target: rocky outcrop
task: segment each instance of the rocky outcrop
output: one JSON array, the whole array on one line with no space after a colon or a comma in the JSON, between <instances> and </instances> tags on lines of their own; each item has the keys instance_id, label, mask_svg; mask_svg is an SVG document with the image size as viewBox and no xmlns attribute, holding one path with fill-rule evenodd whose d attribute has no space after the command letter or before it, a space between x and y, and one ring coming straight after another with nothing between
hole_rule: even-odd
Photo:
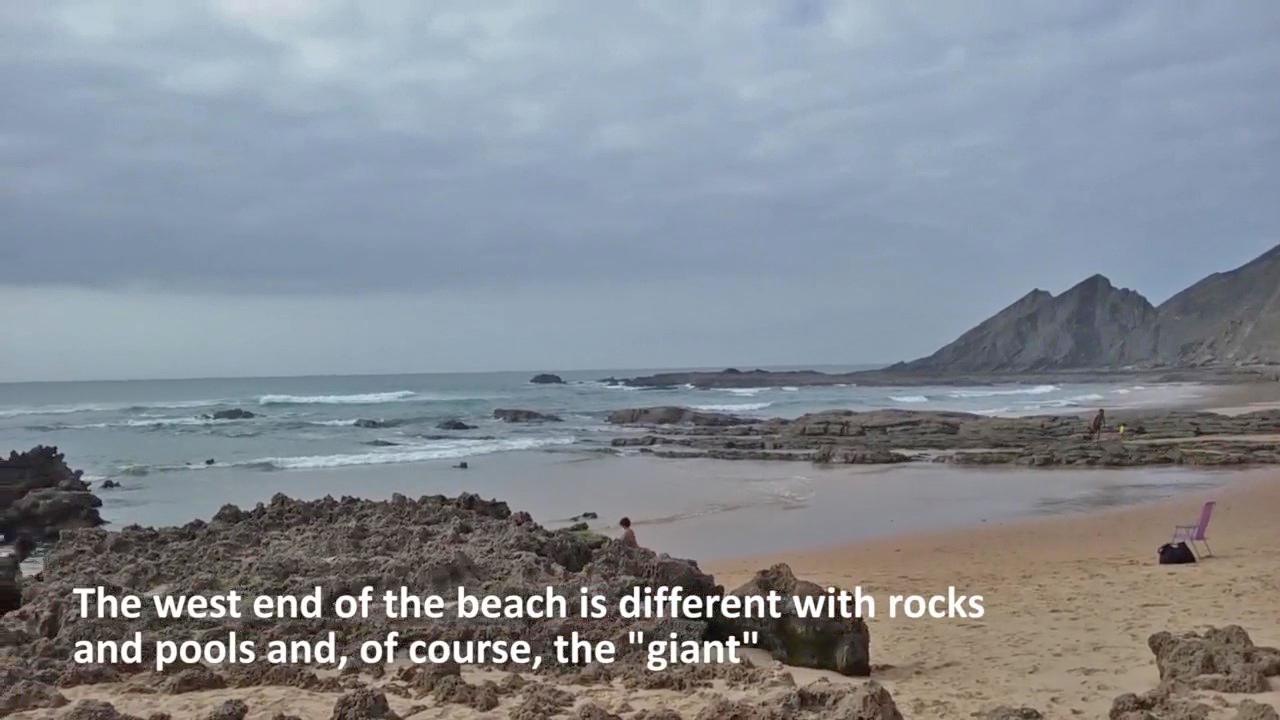
<instances>
[{"instance_id":1,"label":"rocky outcrop","mask_svg":"<svg viewBox=\"0 0 1280 720\"><path fill-rule=\"evenodd\" d=\"M883 464L917 461L946 462L967 465L1013 464L1034 467L1119 467L1157 465L1227 466L1250 464L1280 464L1280 445L1272 439L1280 430L1280 409L1231 416L1204 412L1170 411L1123 411L1112 414L1101 439L1093 439L1088 432L1088 418L1074 415L1003 418L953 412L881 410L869 412L834 411L728 426L656 426L647 434L613 438L613 447L632 447L659 457L808 461L824 464ZM1115 430L1122 422L1127 429L1123 437Z\"/></svg>"},{"instance_id":2,"label":"rocky outcrop","mask_svg":"<svg viewBox=\"0 0 1280 720\"><path fill-rule=\"evenodd\" d=\"M558 375L547 373L541 373L532 377L529 382L535 384L564 384L564 380Z\"/></svg>"},{"instance_id":3,"label":"rocky outcrop","mask_svg":"<svg viewBox=\"0 0 1280 720\"><path fill-rule=\"evenodd\" d=\"M35 548L35 542L27 535L19 535L15 541L10 553L6 555L0 555L0 617L19 608L22 602L22 577L20 568L21 564L31 553Z\"/></svg>"},{"instance_id":4,"label":"rocky outcrop","mask_svg":"<svg viewBox=\"0 0 1280 720\"><path fill-rule=\"evenodd\" d=\"M869 676L871 672L869 648L870 641L869 630L861 618L800 618L791 603L783 603L783 615L779 618L737 620L728 622L731 633L753 631L758 633L759 647L768 650L776 660L789 665L825 669L852 676ZM731 592L739 596L762 595L775 592L785 598L796 596L825 596L826 590L817 584L797 579L788 565L779 564L757 573L749 582Z\"/></svg>"},{"instance_id":5,"label":"rocky outcrop","mask_svg":"<svg viewBox=\"0 0 1280 720\"><path fill-rule=\"evenodd\" d=\"M331 716L332 720L400 720L400 716L391 709L383 692L367 688L345 694L336 702Z\"/></svg>"},{"instance_id":6,"label":"rocky outcrop","mask_svg":"<svg viewBox=\"0 0 1280 720\"><path fill-rule=\"evenodd\" d=\"M698 712L694 720L902 720L903 716L887 690L877 682L871 681L855 685L838 684L822 679L803 687L774 692L760 700L730 700L721 696L712 700Z\"/></svg>"},{"instance_id":7,"label":"rocky outcrop","mask_svg":"<svg viewBox=\"0 0 1280 720\"><path fill-rule=\"evenodd\" d=\"M252 419L257 415L250 411L238 408L219 410L206 417L216 420L231 420Z\"/></svg>"},{"instance_id":8,"label":"rocky outcrop","mask_svg":"<svg viewBox=\"0 0 1280 720\"><path fill-rule=\"evenodd\" d=\"M439 422L436 426L437 429L454 431L462 431L476 429L476 427L468 424L456 418L451 418Z\"/></svg>"},{"instance_id":9,"label":"rocky outcrop","mask_svg":"<svg viewBox=\"0 0 1280 720\"><path fill-rule=\"evenodd\" d=\"M727 414L697 411L682 407L670 406L622 409L611 412L606 419L612 424L649 425L688 424L702 426L724 426L748 424L756 421Z\"/></svg>"},{"instance_id":10,"label":"rocky outcrop","mask_svg":"<svg viewBox=\"0 0 1280 720\"><path fill-rule=\"evenodd\" d=\"M395 419L372 419L362 418L357 420L352 424L356 427L368 429L381 429L399 426L404 421Z\"/></svg>"},{"instance_id":11,"label":"rocky outcrop","mask_svg":"<svg viewBox=\"0 0 1280 720\"><path fill-rule=\"evenodd\" d=\"M1177 636L1167 632L1155 633L1147 642L1155 657L1161 680L1195 689L1231 693L1260 693L1269 691L1268 677L1280 675L1280 649L1255 646L1246 631L1237 625L1221 628L1211 628L1203 634L1189 633Z\"/></svg>"},{"instance_id":12,"label":"rocky outcrop","mask_svg":"<svg viewBox=\"0 0 1280 720\"><path fill-rule=\"evenodd\" d=\"M68 699L54 688L44 683L21 677L16 677L0 668L0 680L8 680L0 683L0 717L27 710L60 708L68 704Z\"/></svg>"},{"instance_id":13,"label":"rocky outcrop","mask_svg":"<svg viewBox=\"0 0 1280 720\"><path fill-rule=\"evenodd\" d=\"M0 659L20 662L27 671L56 677L69 667L70 651L78 639L146 633L152 638L181 640L211 632L209 623L198 620L162 620L146 615L138 620L82 618L64 601L73 588L100 584L117 592L141 593L162 585L175 595L234 588L247 596L266 593L305 595L320 586L329 598L370 584L379 593L406 585L421 593L454 594L460 584L478 594L489 592L540 594L550 585L576 600L578 587L588 586L616 600L636 586L681 585L691 594L719 594L723 590L692 561L672 558L589 534L546 530L500 503L465 494L457 498L431 497L374 502L349 498L299 502L281 496L247 511L227 505L208 522L196 521L179 528L124 528L115 533L96 529L65 533L46 558L42 580L28 585L24 607L0 619ZM356 623L333 618L303 622L255 623L251 619L229 620L216 627L265 641L337 632L342 651L355 658L360 641L383 638L392 629L409 629L424 640L450 640L483 637L518 637L529 641L536 652L550 658L552 639L575 631L588 640L614 639L636 623L624 619L586 620L573 616L559 620L434 621L428 625L379 617ZM255 666L226 666L221 681L202 675L178 673L156 681L154 687L179 692L217 682L238 686L246 673L262 671ZM676 621L643 622L645 631L700 639L713 631L715 623ZM644 648L621 648L619 668L642 663ZM574 672L553 662L543 662L542 672ZM119 665L116 671L135 675L143 668Z\"/></svg>"},{"instance_id":14,"label":"rocky outcrop","mask_svg":"<svg viewBox=\"0 0 1280 720\"><path fill-rule=\"evenodd\" d=\"M1238 626L1228 626L1221 628L1210 628L1202 634L1189 632L1178 636L1168 632L1154 633L1147 643L1155 657L1161 683L1156 688L1143 694L1126 693L1115 699L1109 714L1110 720L1208 720L1214 711L1212 707L1196 699L1198 693L1258 694L1270 691L1269 677L1280 676L1280 649L1255 646L1245 629ZM1237 720L1274 717L1275 708L1245 699L1238 707Z\"/></svg>"},{"instance_id":15,"label":"rocky outcrop","mask_svg":"<svg viewBox=\"0 0 1280 720\"><path fill-rule=\"evenodd\" d=\"M53 447L39 446L25 453L12 452L7 460L0 460L0 534L11 538L23 533L38 541L53 538L63 529L93 527L104 523L98 511L101 501L90 492L90 486L81 479L81 473L68 468L63 455Z\"/></svg>"},{"instance_id":16,"label":"rocky outcrop","mask_svg":"<svg viewBox=\"0 0 1280 720\"><path fill-rule=\"evenodd\" d=\"M562 419L558 416L525 409L495 409L493 413L493 418L512 423L539 422L560 422Z\"/></svg>"}]
</instances>

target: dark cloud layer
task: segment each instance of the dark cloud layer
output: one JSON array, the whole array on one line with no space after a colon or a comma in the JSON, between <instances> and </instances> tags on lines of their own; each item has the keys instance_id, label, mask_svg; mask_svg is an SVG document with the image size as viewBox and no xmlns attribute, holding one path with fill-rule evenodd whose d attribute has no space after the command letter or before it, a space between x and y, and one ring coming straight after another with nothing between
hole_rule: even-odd
<instances>
[{"instance_id":1,"label":"dark cloud layer","mask_svg":"<svg viewBox=\"0 0 1280 720\"><path fill-rule=\"evenodd\" d=\"M438 1L238 0L52 0L0 3L0 283L21 289L69 286L119 292L241 294L445 293L533 288L556 297L587 285L634 287L638 297L681 294L689 303L731 304L767 285L795 299L817 286L841 288L842 297L806 297L802 304L864 314L855 328L881 348L848 359L888 359L927 349L1034 285L1058 290L1099 269L1159 300L1198 276L1248 259L1280 239L1280 97L1272 87L1280 67L1280 4L1263 0L1232 3L998 2L976 4L805 0L609 3L581 0ZM883 327L929 317L923 340Z\"/></svg>"}]
</instances>

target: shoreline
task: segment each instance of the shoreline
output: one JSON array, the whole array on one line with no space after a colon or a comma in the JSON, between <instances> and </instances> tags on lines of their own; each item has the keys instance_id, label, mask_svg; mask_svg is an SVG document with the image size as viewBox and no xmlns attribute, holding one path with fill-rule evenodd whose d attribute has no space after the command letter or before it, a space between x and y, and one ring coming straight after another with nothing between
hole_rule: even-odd
<instances>
[{"instance_id":1,"label":"shoreline","mask_svg":"<svg viewBox=\"0 0 1280 720\"><path fill-rule=\"evenodd\" d=\"M980 620L914 620L878 618L868 620L876 662L892 666L874 677L891 691L908 717L961 718L1000 704L1029 705L1052 717L1105 717L1114 697L1124 692L1144 692L1160 680L1145 641L1157 631L1181 632L1232 624L1242 625L1259 645L1280 645L1280 629L1273 620L1280 615L1280 536L1273 509L1280 505L1280 470L1210 490L1190 492L1144 504L1061 516L979 525L955 530L906 534L798 552L760 554L704 563L719 582L731 588L760 568L784 561L802 578L882 595L892 593L946 594L948 586L984 596L988 615ZM1159 566L1155 548L1168 540L1173 524L1194 522L1204 501L1219 502L1208 532L1214 555L1193 565ZM1280 688L1252 698L1261 702L1280 703Z\"/></svg>"}]
</instances>

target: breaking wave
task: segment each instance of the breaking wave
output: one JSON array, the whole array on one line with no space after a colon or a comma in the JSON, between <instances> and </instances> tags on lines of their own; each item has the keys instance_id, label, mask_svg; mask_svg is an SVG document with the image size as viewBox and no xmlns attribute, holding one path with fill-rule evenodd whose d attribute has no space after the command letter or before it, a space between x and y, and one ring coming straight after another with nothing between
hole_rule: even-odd
<instances>
[{"instance_id":1,"label":"breaking wave","mask_svg":"<svg viewBox=\"0 0 1280 720\"><path fill-rule=\"evenodd\" d=\"M950 397L959 399L966 398L975 398L1012 395L1037 395L1050 393L1061 389L1056 385L1040 385L1027 388L992 390L960 390L949 393Z\"/></svg>"},{"instance_id":2,"label":"breaking wave","mask_svg":"<svg viewBox=\"0 0 1280 720\"><path fill-rule=\"evenodd\" d=\"M924 403L929 401L928 397L921 395L908 395L906 396L889 396L889 399L895 402L902 403Z\"/></svg>"},{"instance_id":3,"label":"breaking wave","mask_svg":"<svg viewBox=\"0 0 1280 720\"><path fill-rule=\"evenodd\" d=\"M709 412L746 412L760 410L773 406L773 402L757 402L755 403L740 403L720 404L692 405L690 409Z\"/></svg>"},{"instance_id":4,"label":"breaking wave","mask_svg":"<svg viewBox=\"0 0 1280 720\"><path fill-rule=\"evenodd\" d=\"M340 395L299 396L279 394L264 395L258 398L259 405L294 405L317 404L374 404L406 400L416 395L414 391L402 390L392 392Z\"/></svg>"},{"instance_id":5,"label":"breaking wave","mask_svg":"<svg viewBox=\"0 0 1280 720\"><path fill-rule=\"evenodd\" d=\"M193 400L189 401L171 401L140 404L136 403L100 404L87 404L71 406L43 406L10 408L0 409L0 418L18 417L29 415L57 415L85 413L127 411L138 412L155 409L169 409L200 408L223 404L223 400Z\"/></svg>"},{"instance_id":6,"label":"breaking wave","mask_svg":"<svg viewBox=\"0 0 1280 720\"><path fill-rule=\"evenodd\" d=\"M439 442L421 446L397 446L386 451L348 454L266 458L234 464L242 466L284 470L301 469L318 469L370 465L409 463L433 460L459 458L502 452L533 449L550 446L572 444L576 440L571 435L545 438L521 438L498 440L469 440L463 439Z\"/></svg>"},{"instance_id":7,"label":"breaking wave","mask_svg":"<svg viewBox=\"0 0 1280 720\"><path fill-rule=\"evenodd\" d=\"M724 391L735 395L747 397L752 397L769 388L761 387L751 387L747 388L722 388Z\"/></svg>"}]
</instances>

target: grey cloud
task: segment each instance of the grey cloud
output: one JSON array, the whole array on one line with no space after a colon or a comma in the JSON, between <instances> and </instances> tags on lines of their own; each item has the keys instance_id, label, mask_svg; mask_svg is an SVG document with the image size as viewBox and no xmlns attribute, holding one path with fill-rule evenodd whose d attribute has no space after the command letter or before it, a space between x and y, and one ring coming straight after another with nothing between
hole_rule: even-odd
<instances>
[{"instance_id":1,"label":"grey cloud","mask_svg":"<svg viewBox=\"0 0 1280 720\"><path fill-rule=\"evenodd\" d=\"M941 314L939 334L953 333L1034 285L1057 290L1099 270L1158 299L1208 271L1243 261L1277 241L1280 99L1270 87L1280 63L1280 5L1265 1L1233 3L995 2L980 5L822 0L663 2L654 3L286 0L282 1L52 0L0 5L0 244L0 283L223 293L433 292L457 288L541 287L549 296L583 283L643 284L655 295L676 285L746 287L765 280L799 291L815 284L843 288L854 310L884 304L903 319ZM916 346L888 345L889 358Z\"/></svg>"}]
</instances>

